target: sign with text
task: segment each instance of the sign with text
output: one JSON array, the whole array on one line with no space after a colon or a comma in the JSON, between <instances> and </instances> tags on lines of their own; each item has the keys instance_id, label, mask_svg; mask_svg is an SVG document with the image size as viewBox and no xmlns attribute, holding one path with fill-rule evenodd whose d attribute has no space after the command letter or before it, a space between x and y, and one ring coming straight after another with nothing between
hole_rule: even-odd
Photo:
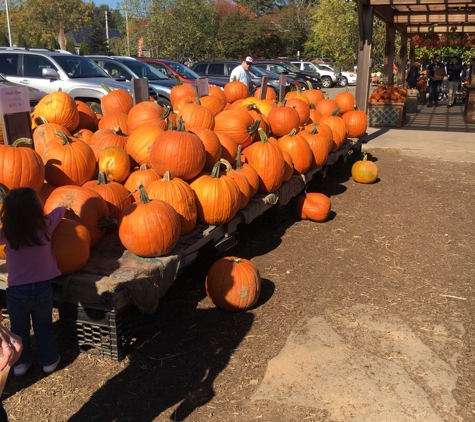
<instances>
[{"instance_id":1,"label":"sign with text","mask_svg":"<svg viewBox=\"0 0 475 422\"><path fill-rule=\"evenodd\" d=\"M209 95L209 82L207 77L200 77L196 79L196 88L198 96L199 97Z\"/></svg>"},{"instance_id":2,"label":"sign with text","mask_svg":"<svg viewBox=\"0 0 475 422\"><path fill-rule=\"evenodd\" d=\"M31 111L29 99L28 88L23 86L16 87L0 87L0 112L2 115L21 112L29 112Z\"/></svg>"}]
</instances>

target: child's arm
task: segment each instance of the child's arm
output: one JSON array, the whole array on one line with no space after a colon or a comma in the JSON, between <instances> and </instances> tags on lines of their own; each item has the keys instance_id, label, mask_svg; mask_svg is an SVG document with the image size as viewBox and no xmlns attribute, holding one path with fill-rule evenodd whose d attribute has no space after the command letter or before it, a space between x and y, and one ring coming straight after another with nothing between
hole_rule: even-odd
<instances>
[{"instance_id":1,"label":"child's arm","mask_svg":"<svg viewBox=\"0 0 475 422\"><path fill-rule=\"evenodd\" d=\"M0 361L0 372L8 365L12 366L19 358L21 354L22 349L22 345L21 338L11 332L6 328L0 324L0 346L3 357Z\"/></svg>"}]
</instances>

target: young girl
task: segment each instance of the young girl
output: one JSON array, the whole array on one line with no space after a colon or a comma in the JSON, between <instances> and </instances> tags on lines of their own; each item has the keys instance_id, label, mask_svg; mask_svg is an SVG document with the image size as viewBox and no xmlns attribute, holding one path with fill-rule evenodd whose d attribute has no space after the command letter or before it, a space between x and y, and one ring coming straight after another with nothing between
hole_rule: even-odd
<instances>
[{"instance_id":1,"label":"young girl","mask_svg":"<svg viewBox=\"0 0 475 422\"><path fill-rule=\"evenodd\" d=\"M441 100L444 101L448 100L449 84L448 80L448 76L444 76L443 82L442 82L440 90L441 92Z\"/></svg>"},{"instance_id":2,"label":"young girl","mask_svg":"<svg viewBox=\"0 0 475 422\"><path fill-rule=\"evenodd\" d=\"M6 292L6 302L11 324L11 331L20 336L23 344L23 350L20 357L14 367L14 375L19 376L24 375L32 364L30 345L30 315L33 325L37 347L37 360L43 367L44 373L52 373L58 365L60 360L54 334L52 319L52 309L53 303L52 288L50 280L60 274L51 245L51 234L63 217L66 211L64 207L57 208L47 215L44 214L42 202L36 192L29 187L12 189L5 198L0 215L0 219L3 225L0 231L0 244L6 244L6 261L8 277L8 286Z\"/></svg>"}]
</instances>

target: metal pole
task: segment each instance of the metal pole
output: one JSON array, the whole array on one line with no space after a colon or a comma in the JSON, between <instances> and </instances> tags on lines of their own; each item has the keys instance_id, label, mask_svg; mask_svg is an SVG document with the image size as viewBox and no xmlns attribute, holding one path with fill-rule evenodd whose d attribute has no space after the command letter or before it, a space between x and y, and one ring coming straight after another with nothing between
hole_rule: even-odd
<instances>
[{"instance_id":1,"label":"metal pole","mask_svg":"<svg viewBox=\"0 0 475 422\"><path fill-rule=\"evenodd\" d=\"M105 24L106 34L107 46L109 49L109 35L108 22L108 18L107 11L105 11Z\"/></svg>"},{"instance_id":2,"label":"metal pole","mask_svg":"<svg viewBox=\"0 0 475 422\"><path fill-rule=\"evenodd\" d=\"M125 17L126 23L126 30L127 48L127 56L130 56L130 44L129 37L128 18L128 13L127 9L126 0L124 0Z\"/></svg>"},{"instance_id":3,"label":"metal pole","mask_svg":"<svg viewBox=\"0 0 475 422\"><path fill-rule=\"evenodd\" d=\"M9 37L9 41L10 47L13 47L12 40L11 30L10 23L8 7L8 0L5 0L6 14L8 30Z\"/></svg>"}]
</instances>

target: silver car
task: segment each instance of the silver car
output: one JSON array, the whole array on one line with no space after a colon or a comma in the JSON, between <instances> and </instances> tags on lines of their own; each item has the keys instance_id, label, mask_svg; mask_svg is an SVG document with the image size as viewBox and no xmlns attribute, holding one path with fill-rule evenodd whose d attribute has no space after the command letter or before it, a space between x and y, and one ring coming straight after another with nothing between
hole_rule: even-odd
<instances>
[{"instance_id":1,"label":"silver car","mask_svg":"<svg viewBox=\"0 0 475 422\"><path fill-rule=\"evenodd\" d=\"M101 98L109 92L102 86L105 85L111 89L121 89L132 93L131 83L126 81L117 81L111 77L92 60L82 56L40 49L4 48L0 50L0 71L9 81L48 93L60 90L69 94L75 99L83 101L87 103L92 102L100 103Z\"/></svg>"},{"instance_id":2,"label":"silver car","mask_svg":"<svg viewBox=\"0 0 475 422\"><path fill-rule=\"evenodd\" d=\"M291 61L291 63L298 67L302 71L310 71L320 75L321 80L323 88L329 88L335 85L335 84L339 84L339 76L337 72L325 69L319 65L311 62L301 61Z\"/></svg>"}]
</instances>

